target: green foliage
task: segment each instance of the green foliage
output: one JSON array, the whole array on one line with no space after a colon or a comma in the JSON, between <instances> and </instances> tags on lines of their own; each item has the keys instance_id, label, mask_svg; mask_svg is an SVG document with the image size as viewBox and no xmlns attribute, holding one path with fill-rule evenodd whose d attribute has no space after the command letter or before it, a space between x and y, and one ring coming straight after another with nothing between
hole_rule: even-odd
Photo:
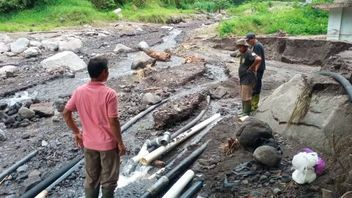
<instances>
[{"instance_id":1,"label":"green foliage","mask_svg":"<svg viewBox=\"0 0 352 198\"><path fill-rule=\"evenodd\" d=\"M268 34L283 31L293 35L308 35L325 34L327 30L328 14L326 11L319 10L314 8L309 5L305 5L298 3L294 3L293 6L285 2L253 2L246 4L244 4L238 7L230 9L230 13L233 13L233 18L222 22L219 26L220 36L231 35L243 35L249 32L255 32L259 34Z\"/></svg>"},{"instance_id":2,"label":"green foliage","mask_svg":"<svg viewBox=\"0 0 352 198\"><path fill-rule=\"evenodd\" d=\"M116 15L111 12L107 12L97 11L92 4L87 0L54 0L46 5L42 4L28 10L23 10L19 12L6 13L0 14L0 31L26 31L45 30L49 30L58 27L77 25L80 25L90 23L95 23L101 21L112 20L116 20Z\"/></svg>"},{"instance_id":3,"label":"green foliage","mask_svg":"<svg viewBox=\"0 0 352 198\"><path fill-rule=\"evenodd\" d=\"M21 10L26 8L30 8L36 5L39 5L44 3L48 3L52 0L0 0L0 13L4 13L17 10Z\"/></svg>"},{"instance_id":4,"label":"green foliage","mask_svg":"<svg viewBox=\"0 0 352 198\"><path fill-rule=\"evenodd\" d=\"M197 0L191 7L194 9L196 9L208 12L214 12L222 10L230 7L231 5L231 0L212 0L214 1L208 0Z\"/></svg>"},{"instance_id":5,"label":"green foliage","mask_svg":"<svg viewBox=\"0 0 352 198\"><path fill-rule=\"evenodd\" d=\"M95 7L101 10L110 10L116 8L117 5L115 1L113 0L91 0L91 1Z\"/></svg>"}]
</instances>

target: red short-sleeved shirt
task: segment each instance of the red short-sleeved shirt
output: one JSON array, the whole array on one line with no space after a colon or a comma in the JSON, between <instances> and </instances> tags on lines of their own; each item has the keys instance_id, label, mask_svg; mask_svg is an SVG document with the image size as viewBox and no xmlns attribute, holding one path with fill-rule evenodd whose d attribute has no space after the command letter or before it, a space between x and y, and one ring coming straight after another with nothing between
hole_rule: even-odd
<instances>
[{"instance_id":1,"label":"red short-sleeved shirt","mask_svg":"<svg viewBox=\"0 0 352 198\"><path fill-rule=\"evenodd\" d=\"M90 82L77 88L73 93L65 108L71 111L77 111L79 115L82 124L83 136L83 143L84 147L90 149L100 151L104 151L111 150L117 147L117 143L112 134L108 118L118 117L118 100L117 93L112 89L108 87L102 82Z\"/></svg>"}]
</instances>

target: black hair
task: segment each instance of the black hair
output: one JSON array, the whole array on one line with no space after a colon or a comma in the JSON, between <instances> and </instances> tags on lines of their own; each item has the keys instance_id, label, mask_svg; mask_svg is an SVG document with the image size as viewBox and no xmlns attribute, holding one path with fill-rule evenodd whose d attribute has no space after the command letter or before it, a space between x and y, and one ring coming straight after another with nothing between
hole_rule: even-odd
<instances>
[{"instance_id":1,"label":"black hair","mask_svg":"<svg viewBox=\"0 0 352 198\"><path fill-rule=\"evenodd\" d=\"M88 67L87 67L89 75L92 78L98 78L101 73L106 69L108 69L108 60L106 58L102 57L97 57L90 59L90 60L88 64Z\"/></svg>"}]
</instances>

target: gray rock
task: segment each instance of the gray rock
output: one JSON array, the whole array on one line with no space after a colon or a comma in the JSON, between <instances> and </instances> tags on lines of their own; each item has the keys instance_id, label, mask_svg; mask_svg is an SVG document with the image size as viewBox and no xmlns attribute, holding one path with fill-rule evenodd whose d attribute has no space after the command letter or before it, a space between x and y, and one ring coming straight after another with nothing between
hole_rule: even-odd
<instances>
[{"instance_id":1,"label":"gray rock","mask_svg":"<svg viewBox=\"0 0 352 198\"><path fill-rule=\"evenodd\" d=\"M23 139L29 139L30 137L30 135L26 133L27 134L24 134L20 137Z\"/></svg>"},{"instance_id":2,"label":"gray rock","mask_svg":"<svg viewBox=\"0 0 352 198\"><path fill-rule=\"evenodd\" d=\"M281 189L278 188L274 188L273 191L274 194L277 195L281 193Z\"/></svg>"},{"instance_id":3,"label":"gray rock","mask_svg":"<svg viewBox=\"0 0 352 198\"><path fill-rule=\"evenodd\" d=\"M38 170L34 170L30 172L28 176L28 178L35 177L40 177L41 176L41 172Z\"/></svg>"},{"instance_id":4,"label":"gray rock","mask_svg":"<svg viewBox=\"0 0 352 198\"><path fill-rule=\"evenodd\" d=\"M79 52L82 47L82 45L83 45L81 40L77 38L69 38L63 41L60 41L58 45L59 45L59 51L68 51Z\"/></svg>"},{"instance_id":5,"label":"gray rock","mask_svg":"<svg viewBox=\"0 0 352 198\"><path fill-rule=\"evenodd\" d=\"M8 104L6 103L0 103L0 110L5 110L7 108Z\"/></svg>"},{"instance_id":6,"label":"gray rock","mask_svg":"<svg viewBox=\"0 0 352 198\"><path fill-rule=\"evenodd\" d=\"M24 118L30 119L34 117L35 116L35 112L34 111L29 109L26 107L21 107L18 112L18 114Z\"/></svg>"},{"instance_id":7,"label":"gray rock","mask_svg":"<svg viewBox=\"0 0 352 198\"><path fill-rule=\"evenodd\" d=\"M44 40L41 42L42 46L45 50L53 51L57 51L59 47L59 41L57 40L51 39L47 39L49 40Z\"/></svg>"},{"instance_id":8,"label":"gray rock","mask_svg":"<svg viewBox=\"0 0 352 198\"><path fill-rule=\"evenodd\" d=\"M24 165L23 165L19 167L18 167L16 171L20 173L22 172L26 172L28 169L28 165L26 164Z\"/></svg>"},{"instance_id":9,"label":"gray rock","mask_svg":"<svg viewBox=\"0 0 352 198\"><path fill-rule=\"evenodd\" d=\"M16 122L15 118L12 116L8 116L4 123L5 123L6 126L11 125Z\"/></svg>"},{"instance_id":10,"label":"gray rock","mask_svg":"<svg viewBox=\"0 0 352 198\"><path fill-rule=\"evenodd\" d=\"M14 73L18 71L18 68L16 66L8 65L6 66L4 66L0 68L0 77L6 77L10 74L9 73L15 74Z\"/></svg>"},{"instance_id":11,"label":"gray rock","mask_svg":"<svg viewBox=\"0 0 352 198\"><path fill-rule=\"evenodd\" d=\"M41 117L50 117L54 115L54 108L52 103L50 102L46 102L42 103L39 103L31 105L30 109L34 111L35 113Z\"/></svg>"},{"instance_id":12,"label":"gray rock","mask_svg":"<svg viewBox=\"0 0 352 198\"><path fill-rule=\"evenodd\" d=\"M1 129L0 130L0 141L6 141L7 139L5 132Z\"/></svg>"},{"instance_id":13,"label":"gray rock","mask_svg":"<svg viewBox=\"0 0 352 198\"><path fill-rule=\"evenodd\" d=\"M259 162L270 167L275 166L279 164L281 160L281 156L277 150L273 147L265 145L257 148L255 150L253 154L253 157Z\"/></svg>"},{"instance_id":14,"label":"gray rock","mask_svg":"<svg viewBox=\"0 0 352 198\"><path fill-rule=\"evenodd\" d=\"M273 138L272 131L272 130L268 124L264 122L253 117L249 117L251 118L246 119L238 130L237 129L236 136L237 136L240 143L244 148L251 150L253 150L262 145L269 139Z\"/></svg>"},{"instance_id":15,"label":"gray rock","mask_svg":"<svg viewBox=\"0 0 352 198\"><path fill-rule=\"evenodd\" d=\"M18 39L14 42L10 44L11 53L12 52L17 54L21 53L26 50L29 45L29 40L26 38L20 38Z\"/></svg>"},{"instance_id":16,"label":"gray rock","mask_svg":"<svg viewBox=\"0 0 352 198\"><path fill-rule=\"evenodd\" d=\"M12 40L8 35L4 34L0 34L0 42L7 43L11 42Z\"/></svg>"},{"instance_id":17,"label":"gray rock","mask_svg":"<svg viewBox=\"0 0 352 198\"><path fill-rule=\"evenodd\" d=\"M144 41L143 41L138 44L138 48L141 50L145 50L150 48L148 44Z\"/></svg>"},{"instance_id":18,"label":"gray rock","mask_svg":"<svg viewBox=\"0 0 352 198\"><path fill-rule=\"evenodd\" d=\"M221 86L217 87L215 90L211 90L210 95L211 93L212 98L219 99L223 98L227 93L226 87L225 89L223 86Z\"/></svg>"},{"instance_id":19,"label":"gray rock","mask_svg":"<svg viewBox=\"0 0 352 198\"><path fill-rule=\"evenodd\" d=\"M39 48L37 47L31 47L27 49L23 52L24 57L29 58L38 56L41 52Z\"/></svg>"},{"instance_id":20,"label":"gray rock","mask_svg":"<svg viewBox=\"0 0 352 198\"><path fill-rule=\"evenodd\" d=\"M37 47L38 48L42 47L42 43L38 41L32 40L31 40L29 44L29 46L33 47Z\"/></svg>"},{"instance_id":21,"label":"gray rock","mask_svg":"<svg viewBox=\"0 0 352 198\"><path fill-rule=\"evenodd\" d=\"M152 93L148 93L144 94L142 99L143 103L148 104L155 104L159 103L162 99L161 97Z\"/></svg>"},{"instance_id":22,"label":"gray rock","mask_svg":"<svg viewBox=\"0 0 352 198\"><path fill-rule=\"evenodd\" d=\"M142 69L146 67L148 64L153 65L155 64L156 60L150 57L146 54L144 52L141 52L137 53L133 60L131 67L132 70Z\"/></svg>"},{"instance_id":23,"label":"gray rock","mask_svg":"<svg viewBox=\"0 0 352 198\"><path fill-rule=\"evenodd\" d=\"M114 50L114 52L119 53L128 53L133 51L134 50L122 44L117 44Z\"/></svg>"},{"instance_id":24,"label":"gray rock","mask_svg":"<svg viewBox=\"0 0 352 198\"><path fill-rule=\"evenodd\" d=\"M5 43L0 42L0 54L3 53L10 51L9 50L8 44L7 46Z\"/></svg>"},{"instance_id":25,"label":"gray rock","mask_svg":"<svg viewBox=\"0 0 352 198\"><path fill-rule=\"evenodd\" d=\"M46 68L49 71L51 71L65 67L69 68L70 70L75 71L81 70L87 67L86 63L78 56L74 53L70 51L65 51L57 54L46 59L41 62L42 67Z\"/></svg>"},{"instance_id":26,"label":"gray rock","mask_svg":"<svg viewBox=\"0 0 352 198\"><path fill-rule=\"evenodd\" d=\"M54 102L53 106L54 104L55 109L59 112L63 112L67 101L63 99L58 99Z\"/></svg>"},{"instance_id":27,"label":"gray rock","mask_svg":"<svg viewBox=\"0 0 352 198\"><path fill-rule=\"evenodd\" d=\"M260 119L266 122L277 132L287 138L293 139L309 147L315 148L326 153L333 153L331 144L333 136L336 141L334 146L338 148L345 148L340 152L346 152L352 148L352 146L349 141L352 137L351 129L352 127L352 105L344 91L339 93L341 86L331 78L314 75L300 75L295 76L288 82L279 87L269 96L263 100L255 116ZM312 88L311 97L308 97L303 104L306 104L306 113L299 119L294 119L292 124L288 126L293 110L303 109L302 105L296 107L296 103L304 92L303 91L309 89L308 86Z\"/></svg>"}]
</instances>

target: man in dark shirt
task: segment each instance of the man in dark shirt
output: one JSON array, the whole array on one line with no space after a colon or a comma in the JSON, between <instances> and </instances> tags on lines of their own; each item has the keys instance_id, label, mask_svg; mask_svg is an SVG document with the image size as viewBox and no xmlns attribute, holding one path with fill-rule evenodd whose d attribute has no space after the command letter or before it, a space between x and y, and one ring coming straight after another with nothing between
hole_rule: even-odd
<instances>
[{"instance_id":1,"label":"man in dark shirt","mask_svg":"<svg viewBox=\"0 0 352 198\"><path fill-rule=\"evenodd\" d=\"M259 68L261 62L261 58L255 54L255 53L248 49L250 47L249 46L245 39L241 39L236 42L236 45L240 53L240 66L238 72L239 74L241 90L240 91L242 102L242 110L244 115L249 115L251 111L251 104L253 88L256 82L256 74Z\"/></svg>"},{"instance_id":2,"label":"man in dark shirt","mask_svg":"<svg viewBox=\"0 0 352 198\"><path fill-rule=\"evenodd\" d=\"M262 78L266 67L265 62L265 57L264 48L262 44L257 40L254 33L248 33L246 36L246 40L249 45L251 45L252 49L252 51L256 54L261 57L262 60L259 68L257 72L256 79L256 83L253 89L252 104L252 110L255 111L258 107L259 99L262 86Z\"/></svg>"}]
</instances>

